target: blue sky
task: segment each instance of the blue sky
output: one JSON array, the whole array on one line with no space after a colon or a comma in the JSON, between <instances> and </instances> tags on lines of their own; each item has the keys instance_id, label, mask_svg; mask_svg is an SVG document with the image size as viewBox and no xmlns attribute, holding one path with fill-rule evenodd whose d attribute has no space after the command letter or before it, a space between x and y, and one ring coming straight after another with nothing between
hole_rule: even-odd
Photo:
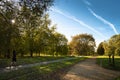
<instances>
[{"instance_id":1,"label":"blue sky","mask_svg":"<svg viewBox=\"0 0 120 80\"><path fill-rule=\"evenodd\" d=\"M108 39L112 36L120 33L120 4L119 6L120 0L55 0L54 5L50 10L49 12L50 16L50 20L51 19L53 24L57 24L57 31L65 35L70 42L71 40L71 36L74 36L78 34L85 33L92 34L96 41L97 46L101 41L103 41Z\"/></svg>"}]
</instances>

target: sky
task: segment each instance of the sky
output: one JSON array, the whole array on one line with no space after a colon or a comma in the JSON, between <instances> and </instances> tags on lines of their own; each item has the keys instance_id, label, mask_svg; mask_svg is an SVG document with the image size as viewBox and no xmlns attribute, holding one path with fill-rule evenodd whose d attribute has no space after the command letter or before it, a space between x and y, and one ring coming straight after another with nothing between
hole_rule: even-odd
<instances>
[{"instance_id":1,"label":"sky","mask_svg":"<svg viewBox=\"0 0 120 80\"><path fill-rule=\"evenodd\" d=\"M85 33L93 35L94 39L95 37L96 45L97 45L101 42L105 40L107 40L112 36L120 33L120 4L119 6L120 0L55 0L54 3L54 5L50 8L49 12L50 16L51 21L52 19L52 24L57 24L57 31L65 35L69 42L73 39L70 37L77 35L77 34L81 34Z\"/></svg>"}]
</instances>

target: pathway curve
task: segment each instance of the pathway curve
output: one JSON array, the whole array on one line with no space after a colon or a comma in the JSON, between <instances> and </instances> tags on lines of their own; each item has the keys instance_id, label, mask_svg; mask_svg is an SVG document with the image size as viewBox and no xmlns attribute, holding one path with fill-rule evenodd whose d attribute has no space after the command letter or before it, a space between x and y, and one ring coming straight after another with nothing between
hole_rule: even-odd
<instances>
[{"instance_id":1,"label":"pathway curve","mask_svg":"<svg viewBox=\"0 0 120 80\"><path fill-rule=\"evenodd\" d=\"M72 67L70 69L67 73L67 74L64 75L62 80L112 80L118 76L120 76L120 72L116 71L112 71L112 70L105 69L101 67L96 64L96 59L91 58L93 59L88 59L79 63Z\"/></svg>"}]
</instances>

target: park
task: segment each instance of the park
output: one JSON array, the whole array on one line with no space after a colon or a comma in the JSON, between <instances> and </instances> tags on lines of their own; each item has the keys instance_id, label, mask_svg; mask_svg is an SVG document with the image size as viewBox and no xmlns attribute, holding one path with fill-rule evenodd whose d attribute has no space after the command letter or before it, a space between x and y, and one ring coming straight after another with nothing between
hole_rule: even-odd
<instances>
[{"instance_id":1,"label":"park","mask_svg":"<svg viewBox=\"0 0 120 80\"><path fill-rule=\"evenodd\" d=\"M81 0L71 1L73 0L14 0L0 0L0 80L120 80L120 32L119 27L117 27L106 19L96 13L95 14L95 10L99 12L97 9L104 9L101 7L107 4L101 1ZM112 1L107 3L109 5L114 2L117 6L119 2ZM107 13L106 10L114 10L110 7L108 7L112 9L104 8L106 9L104 13ZM112 18L117 22L116 15ZM115 11L119 13L119 10L115 7ZM79 10L82 10L78 17L77 17ZM96 22L95 18L102 22ZM96 9L92 9L95 5ZM85 14L81 12L85 10ZM96 27L90 26L94 24ZM103 27L97 27L102 25ZM101 3L98 5L95 4ZM94 17L94 19L90 17ZM87 14L87 19L86 17Z\"/></svg>"}]
</instances>

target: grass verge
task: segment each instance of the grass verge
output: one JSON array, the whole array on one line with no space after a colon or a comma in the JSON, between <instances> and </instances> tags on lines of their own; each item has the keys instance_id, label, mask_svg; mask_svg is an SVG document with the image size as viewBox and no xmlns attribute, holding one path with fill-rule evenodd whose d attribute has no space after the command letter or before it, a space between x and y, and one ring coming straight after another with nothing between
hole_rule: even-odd
<instances>
[{"instance_id":1,"label":"grass verge","mask_svg":"<svg viewBox=\"0 0 120 80\"><path fill-rule=\"evenodd\" d=\"M8 72L0 73L0 80L60 80L59 74L60 72L63 73L64 73L64 72L67 68L80 61L85 59L85 57L81 57L83 58L78 58L70 60L60 62L44 65L40 66L36 66L32 67L19 69L14 71Z\"/></svg>"},{"instance_id":2,"label":"grass verge","mask_svg":"<svg viewBox=\"0 0 120 80\"><path fill-rule=\"evenodd\" d=\"M17 58L17 65L20 65L31 64L40 62L47 61L55 60L65 58L67 57L60 57L46 56L43 56L39 57L29 57ZM0 68L4 68L5 67L10 66L11 60L12 59L0 59Z\"/></svg>"},{"instance_id":3,"label":"grass verge","mask_svg":"<svg viewBox=\"0 0 120 80\"><path fill-rule=\"evenodd\" d=\"M114 80L120 80L120 77L119 77Z\"/></svg>"},{"instance_id":4,"label":"grass verge","mask_svg":"<svg viewBox=\"0 0 120 80\"><path fill-rule=\"evenodd\" d=\"M99 56L97 59L97 64L98 64L103 67L108 69L120 71L120 56L115 56L115 66L110 66L108 62L108 56ZM114 80L120 80L120 77L119 77Z\"/></svg>"},{"instance_id":5,"label":"grass verge","mask_svg":"<svg viewBox=\"0 0 120 80\"><path fill-rule=\"evenodd\" d=\"M99 56L97 59L97 64L98 64L103 67L108 69L115 70L119 70L120 72L120 57L116 56L115 59L115 66L113 66L109 65L108 58L107 56Z\"/></svg>"}]
</instances>

